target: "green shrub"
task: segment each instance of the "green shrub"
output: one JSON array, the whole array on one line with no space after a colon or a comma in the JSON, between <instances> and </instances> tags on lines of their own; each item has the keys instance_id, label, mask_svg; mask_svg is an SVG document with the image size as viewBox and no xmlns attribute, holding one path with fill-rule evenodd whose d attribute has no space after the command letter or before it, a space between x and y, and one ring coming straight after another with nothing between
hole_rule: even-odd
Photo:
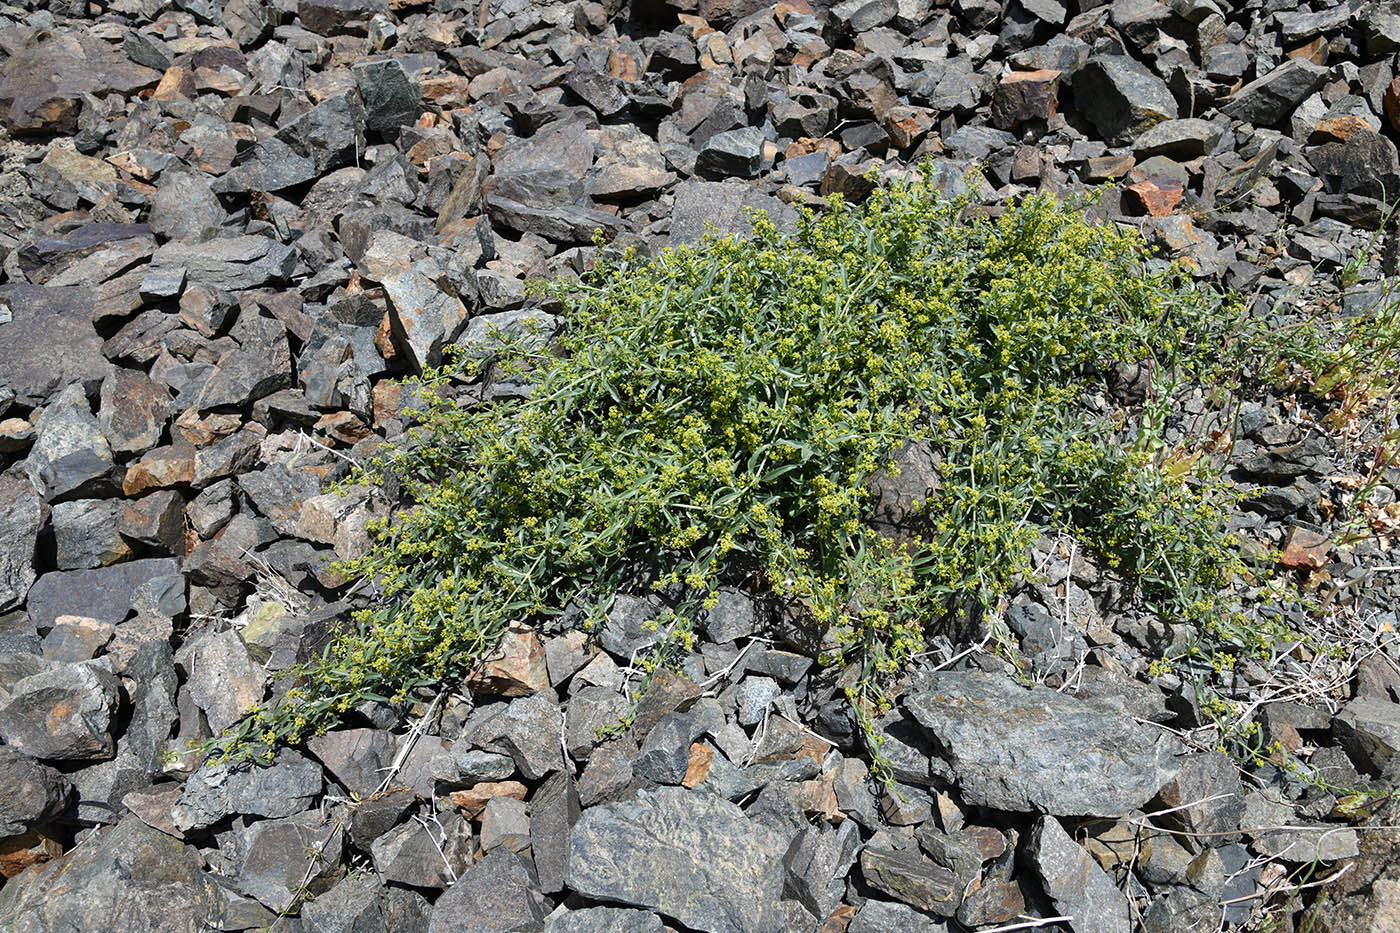
<instances>
[{"instance_id":1,"label":"green shrub","mask_svg":"<svg viewBox=\"0 0 1400 933\"><path fill-rule=\"evenodd\" d=\"M544 351L520 345L486 369L522 374L533 387L528 398L475 406L454 402L451 388L482 373L479 362L450 367L425 379L419 424L362 478L369 483L394 478L412 503L346 571L377 581L384 595L319 660L297 671L298 686L239 728L241 747L302 738L366 698L401 700L419 688L461 678L512 622L544 620L573 603L604 611L618 587L641 580L672 598L677 637L723 584L753 582L790 603L823 640L823 663L861 666L852 697L863 716L880 708L882 688L901 673L951 611L993 606L1027 569L1028 546L1046 529L1071 529L1136 582L1161 613L1196 623L1221 618L1217 596L1240 564L1225 522L1229 498L1184 458L1131 439L1140 412L1086 404L1120 363L1141 363L1159 387L1209 367L1238 311L1210 290L1185 284L1170 265L1148 259L1136 232L1086 222L1081 212L1039 196L993 220L969 214L967 203L940 199L923 175L876 190L863 205L805 214L791 235L756 217L751 238L723 237L642 260L628 254L600 262L583 280L550 286L566 307L564 333ZM870 478L911 438L928 442L941 458L939 489L921 506L926 520L918 538L897 542L868 525Z\"/></svg>"}]
</instances>

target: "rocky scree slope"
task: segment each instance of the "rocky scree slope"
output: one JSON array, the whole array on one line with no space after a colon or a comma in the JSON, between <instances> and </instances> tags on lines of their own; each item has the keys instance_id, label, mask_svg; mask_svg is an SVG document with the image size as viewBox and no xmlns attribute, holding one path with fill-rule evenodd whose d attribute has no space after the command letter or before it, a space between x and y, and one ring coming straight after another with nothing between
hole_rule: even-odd
<instances>
[{"instance_id":1,"label":"rocky scree slope","mask_svg":"<svg viewBox=\"0 0 1400 933\"><path fill-rule=\"evenodd\" d=\"M1305 917L1315 930L1386 930L1400 910L1399 838L1380 828L1400 762L1400 687L1394 633L1397 474L1307 395L1275 395L1236 413L1231 477L1260 491L1242 504L1237 524L1327 599L1341 660L1300 651L1228 672L1228 713L1201 705L1191 670L1151 679L1147 666L1190 633L1118 608L1117 582L1074 541L1041 542L1042 581L1019 594L1005 615L1035 688L1018 685L1002 657L949 645L909 680L897 708L879 723L898 786L875 785L835 690L779 638L745 593L726 593L681 669L651 679L624 734L599 737L629 711L630 662L659 606L621 599L600 636L514 631L470 690L407 710L367 704L342 726L253 770L227 770L186 750L264 702L276 673L315 654L359 599L330 565L363 550L379 499L328 495L326 487L403 427L412 399L391 379L439 364L447 344L473 347L495 328L555 322L524 282L583 269L596 232L646 251L745 226L744 208L763 208L782 223L831 192L860 200L877 174L931 157L950 194L969 193L989 211L1033 190L1069 195L1106 183L1096 216L1141 227L1150 241L1206 278L1253 295L1257 314L1292 301L1377 315L1394 254L1385 200L1400 191L1400 7L1387 3L1035 0L632 3L182 0L0 6L0 256L0 774L0 928L51 930L985 930L1045 917L1068 931L1248 928ZM1243 765L1213 747L1220 718L1271 752ZM1201 394L1180 402L1165 432L1174 443L1202 420ZM1337 522L1360 509L1371 533L1348 543ZM499 382L478 388L490 399L520 390Z\"/></svg>"}]
</instances>

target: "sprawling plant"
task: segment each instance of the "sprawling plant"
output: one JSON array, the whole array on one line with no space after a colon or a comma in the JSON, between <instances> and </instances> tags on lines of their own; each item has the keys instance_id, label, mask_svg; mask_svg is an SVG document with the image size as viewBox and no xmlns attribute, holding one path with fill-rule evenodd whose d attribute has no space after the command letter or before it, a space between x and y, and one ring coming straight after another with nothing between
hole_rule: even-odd
<instances>
[{"instance_id":1,"label":"sprawling plant","mask_svg":"<svg viewBox=\"0 0 1400 933\"><path fill-rule=\"evenodd\" d=\"M860 665L853 698L861 709L924 648L925 638L954 607L992 606L1026 569L1028 547L1047 527L1075 530L1136 581L1161 610L1186 620L1203 620L1238 563L1213 486L1120 439L1125 413L1095 414L1083 401L1119 363L1139 363L1158 375L1197 366L1231 312L1215 292L1186 285L1168 264L1148 261L1136 232L1098 223L1049 197L1035 197L995 218L970 214L967 203L939 198L927 176L877 188L864 204L805 214L791 234L756 216L751 237L715 237L647 259L626 254L601 261L584 279L550 286L565 305L564 331L546 347L518 345L485 368L479 361L451 366L425 379L417 425L361 479L395 479L412 504L379 530L376 546L347 570L375 581L382 594L320 659L296 672L298 685L242 726L239 739L293 742L366 698L401 699L417 688L463 677L511 624L543 621L571 604L604 609L620 586L642 580L670 598L680 625L713 603L720 585L743 582L787 601L820 634L825 663ZM870 525L870 482L912 440L936 451L941 479L924 503L918 533L895 540ZM527 397L484 404L454 402L454 385L506 370L530 384Z\"/></svg>"}]
</instances>

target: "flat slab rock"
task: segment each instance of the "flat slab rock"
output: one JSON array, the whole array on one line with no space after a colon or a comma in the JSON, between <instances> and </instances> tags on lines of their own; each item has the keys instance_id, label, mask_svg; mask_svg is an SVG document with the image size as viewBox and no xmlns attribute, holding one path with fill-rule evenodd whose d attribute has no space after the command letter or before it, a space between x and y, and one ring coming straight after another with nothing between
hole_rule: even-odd
<instances>
[{"instance_id":1,"label":"flat slab rock","mask_svg":"<svg viewBox=\"0 0 1400 933\"><path fill-rule=\"evenodd\" d=\"M586 809L572 831L567 886L579 894L599 900L652 909L702 933L757 933L784 928L779 902L783 893L785 841L775 830L750 821L737 805L709 794L668 787L652 792L640 792L634 800Z\"/></svg>"},{"instance_id":2,"label":"flat slab rock","mask_svg":"<svg viewBox=\"0 0 1400 933\"><path fill-rule=\"evenodd\" d=\"M1003 675L974 672L940 672L927 679L925 688L905 698L904 705L923 729L936 741L968 804L1019 812L1040 812L1058 816L1121 816L1151 799L1177 772L1170 743L1137 724L1126 711L1105 701L1076 699L1044 687L1024 688Z\"/></svg>"}]
</instances>

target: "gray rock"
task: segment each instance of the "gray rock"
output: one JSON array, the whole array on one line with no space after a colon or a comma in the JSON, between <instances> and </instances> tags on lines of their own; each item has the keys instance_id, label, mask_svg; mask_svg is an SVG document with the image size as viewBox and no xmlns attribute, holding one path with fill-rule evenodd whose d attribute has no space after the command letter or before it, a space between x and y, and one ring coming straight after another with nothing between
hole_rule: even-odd
<instances>
[{"instance_id":1,"label":"gray rock","mask_svg":"<svg viewBox=\"0 0 1400 933\"><path fill-rule=\"evenodd\" d=\"M536 933L544 928L545 901L537 886L533 867L527 858L500 847L467 870L451 888L434 904L428 933Z\"/></svg>"},{"instance_id":2,"label":"gray rock","mask_svg":"<svg viewBox=\"0 0 1400 933\"><path fill-rule=\"evenodd\" d=\"M313 811L287 818L257 821L237 832L237 843L240 854L236 882L239 890L275 911L286 910L296 902L302 891L314 895L327 891L339 876L344 832L334 820L323 819L319 812Z\"/></svg>"},{"instance_id":3,"label":"gray rock","mask_svg":"<svg viewBox=\"0 0 1400 933\"><path fill-rule=\"evenodd\" d=\"M854 820L847 820L837 827L817 825L806 828L794 838L784 858L788 890L817 918L827 918L841 902L846 890L846 877L861 848L860 833Z\"/></svg>"},{"instance_id":4,"label":"gray rock","mask_svg":"<svg viewBox=\"0 0 1400 933\"><path fill-rule=\"evenodd\" d=\"M403 272L386 276L382 283L389 306L391 324L396 342L406 353L410 362L419 372L440 365L444 347L456 339L466 325L469 311L459 295L445 280L437 266L433 262L423 261Z\"/></svg>"},{"instance_id":5,"label":"gray rock","mask_svg":"<svg viewBox=\"0 0 1400 933\"><path fill-rule=\"evenodd\" d=\"M263 699L267 677L265 670L251 658L245 645L235 631L204 632L186 643L180 648L179 659L187 672L189 693L192 700L205 714L211 730L217 735L234 724Z\"/></svg>"},{"instance_id":6,"label":"gray rock","mask_svg":"<svg viewBox=\"0 0 1400 933\"><path fill-rule=\"evenodd\" d=\"M43 520L41 499L32 481L20 471L14 470L0 474L0 500L7 505L0 512L0 613L23 604L36 578L34 559L36 542Z\"/></svg>"},{"instance_id":7,"label":"gray rock","mask_svg":"<svg viewBox=\"0 0 1400 933\"><path fill-rule=\"evenodd\" d=\"M370 854L376 871L388 881L428 889L445 889L451 884L454 874L459 878L471 863L472 837L470 824L458 813L439 814L437 822L409 820L374 840L370 847Z\"/></svg>"},{"instance_id":8,"label":"gray rock","mask_svg":"<svg viewBox=\"0 0 1400 933\"><path fill-rule=\"evenodd\" d=\"M170 171L162 174L156 193L153 197L149 221L151 229L170 240L199 242L227 220L227 214L204 174L184 171Z\"/></svg>"},{"instance_id":9,"label":"gray rock","mask_svg":"<svg viewBox=\"0 0 1400 933\"><path fill-rule=\"evenodd\" d=\"M1341 711L1334 721L1332 730L1358 768L1383 778L1394 779L1400 776L1400 705L1371 698L1352 700Z\"/></svg>"},{"instance_id":10,"label":"gray rock","mask_svg":"<svg viewBox=\"0 0 1400 933\"><path fill-rule=\"evenodd\" d=\"M1272 126L1277 124L1303 100L1319 88L1327 78L1330 69L1299 58L1290 59L1266 74L1245 85L1233 94L1221 107L1222 112L1233 118L1259 126Z\"/></svg>"},{"instance_id":11,"label":"gray rock","mask_svg":"<svg viewBox=\"0 0 1400 933\"><path fill-rule=\"evenodd\" d=\"M304 933L394 933L387 924L384 912L385 886L374 874L356 874L342 880L323 895L312 900L303 906L300 913L301 927Z\"/></svg>"},{"instance_id":12,"label":"gray rock","mask_svg":"<svg viewBox=\"0 0 1400 933\"><path fill-rule=\"evenodd\" d=\"M621 721L629 712L629 704L626 697L611 687L599 686L586 686L571 697L565 713L565 741L568 755L576 761L587 761L600 741L600 733Z\"/></svg>"},{"instance_id":13,"label":"gray rock","mask_svg":"<svg viewBox=\"0 0 1400 933\"><path fill-rule=\"evenodd\" d=\"M311 162L315 178L341 167L354 164L365 149L363 130L365 122L364 108L358 94L351 92L328 98L281 128L275 138L298 156Z\"/></svg>"},{"instance_id":14,"label":"gray rock","mask_svg":"<svg viewBox=\"0 0 1400 933\"><path fill-rule=\"evenodd\" d=\"M243 313L232 333L240 345L222 354L203 383L194 405L201 410L246 405L293 384L294 378L286 331L283 325L272 318L252 313Z\"/></svg>"},{"instance_id":15,"label":"gray rock","mask_svg":"<svg viewBox=\"0 0 1400 933\"><path fill-rule=\"evenodd\" d=\"M131 555L131 549L119 533L118 518L122 510L122 503L116 500L92 499L80 499L54 504L52 511L52 522L57 566L61 570L90 569L111 565Z\"/></svg>"},{"instance_id":16,"label":"gray rock","mask_svg":"<svg viewBox=\"0 0 1400 933\"><path fill-rule=\"evenodd\" d=\"M633 801L601 805L585 810L574 828L568 865L568 888L587 897L651 909L704 933L723 931L765 931L782 927L778 906L784 883L783 857L788 846L780 834L750 821L738 807L712 795L664 787L655 792L640 792ZM647 871L635 871L636 865L647 865Z\"/></svg>"},{"instance_id":17,"label":"gray rock","mask_svg":"<svg viewBox=\"0 0 1400 933\"><path fill-rule=\"evenodd\" d=\"M738 686L735 696L738 706L738 717L740 724L750 727L758 725L771 703L781 692L781 688L776 681L771 678L759 676L746 676Z\"/></svg>"},{"instance_id":18,"label":"gray rock","mask_svg":"<svg viewBox=\"0 0 1400 933\"><path fill-rule=\"evenodd\" d=\"M565 889L567 864L571 833L582 811L573 776L566 771L551 776L535 793L530 800L529 841L541 890L550 895Z\"/></svg>"},{"instance_id":19,"label":"gray rock","mask_svg":"<svg viewBox=\"0 0 1400 933\"><path fill-rule=\"evenodd\" d=\"M1332 861L1354 857L1359 853L1357 832L1349 827L1335 824L1307 826L1289 805L1276 799L1265 790L1255 790L1246 795L1244 811L1239 822L1240 828L1248 838L1254 852L1295 864L1307 864L1317 860Z\"/></svg>"},{"instance_id":20,"label":"gray rock","mask_svg":"<svg viewBox=\"0 0 1400 933\"><path fill-rule=\"evenodd\" d=\"M111 448L90 408L85 392L80 385L72 385L63 391L40 415L35 425L36 439L24 466L35 484L42 489L46 500L51 501L60 496L82 490L91 482L104 476L111 470L113 459Z\"/></svg>"},{"instance_id":21,"label":"gray rock","mask_svg":"<svg viewBox=\"0 0 1400 933\"><path fill-rule=\"evenodd\" d=\"M142 292L156 297L168 297L175 294L167 283L182 279L181 284L197 284L222 291L237 292L287 280L296 266L296 251L268 237L246 235L212 240L204 243L170 242L156 250L141 288Z\"/></svg>"},{"instance_id":22,"label":"gray rock","mask_svg":"<svg viewBox=\"0 0 1400 933\"><path fill-rule=\"evenodd\" d=\"M1125 56L1096 56L1074 76L1075 97L1080 109L1111 144L1125 144L1156 124L1176 118L1179 114L1176 101L1164 82L1141 64Z\"/></svg>"},{"instance_id":23,"label":"gray rock","mask_svg":"<svg viewBox=\"0 0 1400 933\"><path fill-rule=\"evenodd\" d=\"M1132 720L1121 707L1099 700L1078 700L1040 686L1027 691L1005 676L970 672L941 672L930 677L924 687L906 698L905 707L935 741L958 783L964 800L971 804L1021 812L1036 811L1065 816L1120 816L1150 800L1177 771L1168 747Z\"/></svg>"},{"instance_id":24,"label":"gray rock","mask_svg":"<svg viewBox=\"0 0 1400 933\"><path fill-rule=\"evenodd\" d=\"M393 735L386 730L370 729L339 729L309 739L307 745L309 752L319 760L346 791L361 798L366 797L374 792L382 780L381 770L390 766L396 753L396 743Z\"/></svg>"},{"instance_id":25,"label":"gray rock","mask_svg":"<svg viewBox=\"0 0 1400 933\"><path fill-rule=\"evenodd\" d=\"M723 588L718 591L715 607L700 614L697 624L706 637L719 644L727 643L755 634L759 629L760 621L752 599L742 592L734 589Z\"/></svg>"},{"instance_id":26,"label":"gray rock","mask_svg":"<svg viewBox=\"0 0 1400 933\"><path fill-rule=\"evenodd\" d=\"M943 922L902 903L894 903L872 899L865 902L847 927L847 933L886 933L896 930L912 933L944 933L948 928Z\"/></svg>"},{"instance_id":27,"label":"gray rock","mask_svg":"<svg viewBox=\"0 0 1400 933\"><path fill-rule=\"evenodd\" d=\"M113 451L120 454L142 452L158 445L172 411L172 400L168 389L156 383L144 373L128 369L114 369L102 383L97 423Z\"/></svg>"},{"instance_id":28,"label":"gray rock","mask_svg":"<svg viewBox=\"0 0 1400 933\"><path fill-rule=\"evenodd\" d=\"M886 24L899 13L899 3L895 0L844 0L831 8L830 14L844 29L853 34L864 32Z\"/></svg>"},{"instance_id":29,"label":"gray rock","mask_svg":"<svg viewBox=\"0 0 1400 933\"><path fill-rule=\"evenodd\" d=\"M175 554L184 548L185 518L184 501L178 492L171 490L158 490L139 499L122 503L116 522L116 531L122 536Z\"/></svg>"},{"instance_id":30,"label":"gray rock","mask_svg":"<svg viewBox=\"0 0 1400 933\"><path fill-rule=\"evenodd\" d=\"M791 226L797 215L793 208L751 186L738 181L713 182L687 179L676 187L669 242L674 245L696 243L704 235L709 223L721 234L732 233L746 234L751 228L744 210L755 209L766 212L774 223L782 227Z\"/></svg>"},{"instance_id":31,"label":"gray rock","mask_svg":"<svg viewBox=\"0 0 1400 933\"><path fill-rule=\"evenodd\" d=\"M1162 155L1180 161L1196 158L1210 153L1223 135L1221 128L1214 124L1198 118L1184 118L1164 121L1146 130L1131 144L1135 155L1140 160Z\"/></svg>"},{"instance_id":32,"label":"gray rock","mask_svg":"<svg viewBox=\"0 0 1400 933\"><path fill-rule=\"evenodd\" d=\"M200 928L219 929L229 896L204 873L198 851L128 815L113 827L96 830L95 837L64 856L11 880L0 891L0 927L25 933L65 933L82 930L127 930L145 933L189 933Z\"/></svg>"},{"instance_id":33,"label":"gray rock","mask_svg":"<svg viewBox=\"0 0 1400 933\"><path fill-rule=\"evenodd\" d=\"M350 809L347 826L351 846L368 853L374 842L394 829L417 803L417 795L408 788L393 789L381 795L367 797L356 802Z\"/></svg>"},{"instance_id":34,"label":"gray rock","mask_svg":"<svg viewBox=\"0 0 1400 933\"><path fill-rule=\"evenodd\" d=\"M68 386L79 384L87 391L98 387L110 366L102 351L102 341L90 320L95 299L94 290L84 287L47 287L12 284L0 287L0 358L5 361L3 379L12 393L15 404L33 407L44 405Z\"/></svg>"},{"instance_id":35,"label":"gray rock","mask_svg":"<svg viewBox=\"0 0 1400 933\"><path fill-rule=\"evenodd\" d=\"M574 910L561 906L547 917L544 926L545 933L663 933L664 928L659 917L648 911L608 907L597 907Z\"/></svg>"},{"instance_id":36,"label":"gray rock","mask_svg":"<svg viewBox=\"0 0 1400 933\"><path fill-rule=\"evenodd\" d=\"M1154 809L1173 810L1161 818L1169 825L1208 840L1207 845L1218 846L1239 838L1231 835L1237 830L1244 807L1244 793L1238 770L1228 755L1218 752L1184 755L1177 760L1179 773L1165 784L1156 798ZM1203 800L1210 800L1205 804L1196 804Z\"/></svg>"},{"instance_id":37,"label":"gray rock","mask_svg":"<svg viewBox=\"0 0 1400 933\"><path fill-rule=\"evenodd\" d=\"M421 111L421 92L419 86L408 77L400 61L393 59L356 63L351 67L364 107L365 128L378 133L395 132L402 127L413 123Z\"/></svg>"},{"instance_id":38,"label":"gray rock","mask_svg":"<svg viewBox=\"0 0 1400 933\"><path fill-rule=\"evenodd\" d=\"M1130 905L1109 876L1103 872L1088 853L1071 839L1054 817L1043 816L1038 819L1027 838L1026 856L1059 914L1072 917L1068 924L1075 933L1127 933L1133 929Z\"/></svg>"},{"instance_id":39,"label":"gray rock","mask_svg":"<svg viewBox=\"0 0 1400 933\"><path fill-rule=\"evenodd\" d=\"M755 127L744 127L716 134L710 138L700 150L696 163L696 173L718 180L732 177L751 178L757 174L762 162L764 138L761 130Z\"/></svg>"},{"instance_id":40,"label":"gray rock","mask_svg":"<svg viewBox=\"0 0 1400 933\"><path fill-rule=\"evenodd\" d=\"M207 828L228 816L238 814L276 818L289 817L307 809L322 791L324 782L320 766L293 749L279 749L271 764L254 764L237 768L207 762L185 781L180 798L172 808L171 817L175 826L183 832Z\"/></svg>"},{"instance_id":41,"label":"gray rock","mask_svg":"<svg viewBox=\"0 0 1400 933\"><path fill-rule=\"evenodd\" d=\"M479 724L470 734L469 739L478 746L510 755L526 780L538 780L564 768L564 760L560 740L564 714L550 691L543 691L534 695L513 700L507 707Z\"/></svg>"},{"instance_id":42,"label":"gray rock","mask_svg":"<svg viewBox=\"0 0 1400 933\"><path fill-rule=\"evenodd\" d=\"M1321 177L1329 192L1341 194L1354 194L1379 199L1400 188L1400 160L1393 142L1376 132L1358 130L1346 140L1315 147L1308 152L1308 159Z\"/></svg>"},{"instance_id":43,"label":"gray rock","mask_svg":"<svg viewBox=\"0 0 1400 933\"><path fill-rule=\"evenodd\" d=\"M15 750L42 760L59 761L80 761L111 758L116 752L112 730L120 698L120 683L103 661L83 663L40 662L42 666L34 673L19 680L7 688L7 701L0 710L0 738Z\"/></svg>"},{"instance_id":44,"label":"gray rock","mask_svg":"<svg viewBox=\"0 0 1400 933\"><path fill-rule=\"evenodd\" d=\"M4 795L0 796L0 841L17 836L62 814L69 804L72 790L69 780L59 772L10 746L0 746L0 785L6 789Z\"/></svg>"},{"instance_id":45,"label":"gray rock","mask_svg":"<svg viewBox=\"0 0 1400 933\"><path fill-rule=\"evenodd\" d=\"M915 850L896 851L885 847L866 846L860 853L861 872L865 882L873 888L893 898L924 912L950 918L956 911L961 899L954 872L930 861Z\"/></svg>"}]
</instances>

